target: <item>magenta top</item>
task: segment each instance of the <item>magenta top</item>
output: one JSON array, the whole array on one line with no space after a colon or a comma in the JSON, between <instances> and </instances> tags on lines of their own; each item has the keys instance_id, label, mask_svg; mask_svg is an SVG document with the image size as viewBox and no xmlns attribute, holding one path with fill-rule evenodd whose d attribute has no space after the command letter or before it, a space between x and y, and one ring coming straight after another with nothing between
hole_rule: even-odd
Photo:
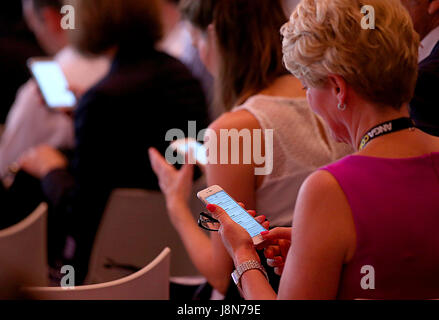
<instances>
[{"instance_id":1,"label":"magenta top","mask_svg":"<svg viewBox=\"0 0 439 320\"><path fill-rule=\"evenodd\" d=\"M355 253L351 262L344 266L341 274L338 299L439 299L439 152L418 157L401 159L378 158L352 155L321 169L328 171L335 177L346 196L350 206L356 230L357 241ZM374 281L369 281L374 272Z\"/></svg>"}]
</instances>

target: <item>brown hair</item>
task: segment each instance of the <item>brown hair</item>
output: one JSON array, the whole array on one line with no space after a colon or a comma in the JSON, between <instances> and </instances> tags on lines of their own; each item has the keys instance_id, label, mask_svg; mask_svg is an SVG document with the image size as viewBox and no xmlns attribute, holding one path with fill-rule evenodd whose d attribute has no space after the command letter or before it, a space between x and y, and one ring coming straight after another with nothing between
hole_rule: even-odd
<instances>
[{"instance_id":1,"label":"brown hair","mask_svg":"<svg viewBox=\"0 0 439 320\"><path fill-rule=\"evenodd\" d=\"M153 46L162 38L162 29L160 19L160 5L158 0L69 0L76 9L77 29L69 32L72 43L78 50L87 53L96 54L100 54L115 46L126 45L133 46L140 45Z\"/></svg>"},{"instance_id":2,"label":"brown hair","mask_svg":"<svg viewBox=\"0 0 439 320\"><path fill-rule=\"evenodd\" d=\"M205 31L210 24L214 23L220 58L219 76L216 80L215 102L225 108L230 109L235 105L243 102L252 95L256 94L273 83L278 77L287 73L282 62L282 45L279 31L281 27L287 20L280 0L183 0L180 5L183 16L199 29Z\"/></svg>"}]
</instances>

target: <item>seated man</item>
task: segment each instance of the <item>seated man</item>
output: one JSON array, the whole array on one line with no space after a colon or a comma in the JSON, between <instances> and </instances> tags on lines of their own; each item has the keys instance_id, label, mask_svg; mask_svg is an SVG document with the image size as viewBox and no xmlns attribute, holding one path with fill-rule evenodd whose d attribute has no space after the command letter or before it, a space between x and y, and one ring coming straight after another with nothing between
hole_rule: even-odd
<instances>
[{"instance_id":1,"label":"seated man","mask_svg":"<svg viewBox=\"0 0 439 320\"><path fill-rule=\"evenodd\" d=\"M419 58L420 63L419 68L418 82L416 88L414 97L410 105L411 109L411 116L419 128L426 132L439 137L439 103L436 93L437 84L439 83L439 0L421 0L417 1L409 0L402 0L403 3L410 13L416 30L419 34L422 40Z\"/></svg>"},{"instance_id":2,"label":"seated man","mask_svg":"<svg viewBox=\"0 0 439 320\"><path fill-rule=\"evenodd\" d=\"M5 179L8 174L8 167L16 161L28 149L42 143L46 143L57 148L68 149L73 148L74 137L73 120L70 116L61 112L57 112L41 106L40 97L37 86L34 80L30 80L20 90L7 118L5 129L0 141L0 179ZM62 4L62 0L23 0L23 7L26 20L29 26L36 36L40 44L49 55L56 54L55 58L59 63L65 74L69 85L75 93L81 95L100 80L109 70L109 60L102 58L85 58L68 45L68 38L65 30L61 28L61 16L60 11Z\"/></svg>"}]
</instances>

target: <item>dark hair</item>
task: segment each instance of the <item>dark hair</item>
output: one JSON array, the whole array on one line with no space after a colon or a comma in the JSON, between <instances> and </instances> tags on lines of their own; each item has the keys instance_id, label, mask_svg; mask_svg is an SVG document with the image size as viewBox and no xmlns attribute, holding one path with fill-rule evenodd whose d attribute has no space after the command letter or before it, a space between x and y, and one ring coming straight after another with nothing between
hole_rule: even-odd
<instances>
[{"instance_id":1,"label":"dark hair","mask_svg":"<svg viewBox=\"0 0 439 320\"><path fill-rule=\"evenodd\" d=\"M283 64L282 45L280 33L280 29L287 20L284 11L281 0L182 0L180 6L183 16L199 29L205 31L210 24L214 22L220 57L220 66L219 76L216 82L216 103L227 109L231 108L235 105L243 102L251 96L261 91L270 85L280 76L288 73Z\"/></svg>"},{"instance_id":2,"label":"dark hair","mask_svg":"<svg viewBox=\"0 0 439 320\"><path fill-rule=\"evenodd\" d=\"M73 45L80 51L84 53L100 54L115 46L153 46L162 38L162 30L159 0L69 0L76 9L76 17L78 28L69 32L70 38Z\"/></svg>"}]
</instances>

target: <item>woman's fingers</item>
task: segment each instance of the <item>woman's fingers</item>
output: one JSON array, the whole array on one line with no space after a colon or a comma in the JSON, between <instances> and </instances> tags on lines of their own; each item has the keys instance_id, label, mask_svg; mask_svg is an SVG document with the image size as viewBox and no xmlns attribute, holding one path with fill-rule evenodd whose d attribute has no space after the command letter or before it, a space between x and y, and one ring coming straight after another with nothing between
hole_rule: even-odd
<instances>
[{"instance_id":1,"label":"woman's fingers","mask_svg":"<svg viewBox=\"0 0 439 320\"><path fill-rule=\"evenodd\" d=\"M255 216L255 220L260 224L262 224L266 219L265 215L261 215L256 217Z\"/></svg>"},{"instance_id":2,"label":"woman's fingers","mask_svg":"<svg viewBox=\"0 0 439 320\"><path fill-rule=\"evenodd\" d=\"M264 249L264 254L267 259L272 259L277 256L280 256L281 254L281 250L279 246L275 245L271 245Z\"/></svg>"},{"instance_id":3,"label":"woman's fingers","mask_svg":"<svg viewBox=\"0 0 439 320\"><path fill-rule=\"evenodd\" d=\"M153 170L160 178L160 176L163 172L165 170L169 169L170 165L163 157L158 151L157 149L153 148L149 148L149 151L148 149L151 165Z\"/></svg>"},{"instance_id":4,"label":"woman's fingers","mask_svg":"<svg viewBox=\"0 0 439 320\"><path fill-rule=\"evenodd\" d=\"M267 220L262 223L260 224L267 230L269 230L269 226L270 224L268 220Z\"/></svg>"},{"instance_id":5,"label":"woman's fingers","mask_svg":"<svg viewBox=\"0 0 439 320\"><path fill-rule=\"evenodd\" d=\"M278 276L282 276L283 271L284 267L283 265L282 267L278 267L274 268L274 273L278 275Z\"/></svg>"},{"instance_id":6,"label":"woman's fingers","mask_svg":"<svg viewBox=\"0 0 439 320\"><path fill-rule=\"evenodd\" d=\"M194 173L194 165L190 164L186 164L181 168L180 173L184 180L190 179L190 181L192 181Z\"/></svg>"},{"instance_id":7,"label":"woman's fingers","mask_svg":"<svg viewBox=\"0 0 439 320\"><path fill-rule=\"evenodd\" d=\"M264 240L269 240L267 241L273 240L277 240L282 239L287 240L291 240L291 236L292 228L280 227L279 227L271 230L267 233L263 235L262 236Z\"/></svg>"},{"instance_id":8,"label":"woman's fingers","mask_svg":"<svg viewBox=\"0 0 439 320\"><path fill-rule=\"evenodd\" d=\"M284 263L285 263L282 257L278 256L277 256L273 259L267 259L267 265L274 268L281 267L283 267Z\"/></svg>"},{"instance_id":9,"label":"woman's fingers","mask_svg":"<svg viewBox=\"0 0 439 320\"><path fill-rule=\"evenodd\" d=\"M173 166L169 164L166 160L160 153L157 149L153 148L148 149L151 165L151 166L153 170L157 176L161 184L167 184L167 180L169 180L172 176L172 175L177 173L178 172Z\"/></svg>"}]
</instances>

